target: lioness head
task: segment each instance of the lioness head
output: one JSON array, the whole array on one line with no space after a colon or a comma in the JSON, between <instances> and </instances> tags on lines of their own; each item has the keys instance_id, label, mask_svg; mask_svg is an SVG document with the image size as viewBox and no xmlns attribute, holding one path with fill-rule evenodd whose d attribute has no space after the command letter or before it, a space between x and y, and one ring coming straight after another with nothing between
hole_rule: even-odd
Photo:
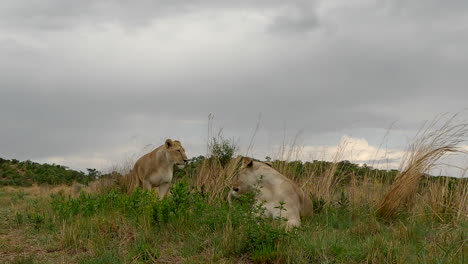
<instances>
[{"instance_id":1,"label":"lioness head","mask_svg":"<svg viewBox=\"0 0 468 264\"><path fill-rule=\"evenodd\" d=\"M188 159L186 155L185 150L182 146L180 141L176 140L167 139L165 143L166 150L166 155L167 159L180 167L184 166Z\"/></svg>"},{"instance_id":2,"label":"lioness head","mask_svg":"<svg viewBox=\"0 0 468 264\"><path fill-rule=\"evenodd\" d=\"M261 183L262 174L268 173L268 169L270 169L272 165L265 163L261 162L257 162L250 158L244 157L242 160L242 165L237 175L237 179L232 185L230 196L237 198L242 194L253 191L257 188L260 187Z\"/></svg>"}]
</instances>

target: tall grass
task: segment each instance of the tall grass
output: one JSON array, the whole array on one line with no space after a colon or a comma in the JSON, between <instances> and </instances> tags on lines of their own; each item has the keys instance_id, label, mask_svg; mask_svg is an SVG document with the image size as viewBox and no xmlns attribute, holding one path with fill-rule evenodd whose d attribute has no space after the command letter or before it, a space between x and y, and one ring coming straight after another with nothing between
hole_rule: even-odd
<instances>
[{"instance_id":1,"label":"tall grass","mask_svg":"<svg viewBox=\"0 0 468 264\"><path fill-rule=\"evenodd\" d=\"M461 143L465 141L468 134L468 123L454 124L456 114L444 122L442 115L423 127L417 135L413 143L410 144L401 162L398 175L388 191L381 201L376 212L378 216L385 218L392 218L403 206L411 204L412 199L416 193L421 179L423 175L428 174L431 170L438 165L438 161L448 154L453 153L462 152L464 151L457 146Z\"/></svg>"},{"instance_id":2,"label":"tall grass","mask_svg":"<svg viewBox=\"0 0 468 264\"><path fill-rule=\"evenodd\" d=\"M333 157L332 161L332 165L325 171L314 185L313 193L315 193L317 197L325 200L326 201L331 201L335 188L339 181L339 179L336 174L338 166L338 162L342 160L343 155L348 144L345 140L339 144L336 152Z\"/></svg>"},{"instance_id":3,"label":"tall grass","mask_svg":"<svg viewBox=\"0 0 468 264\"><path fill-rule=\"evenodd\" d=\"M210 194L209 195L211 199L218 198L225 196L226 192L234 178L239 167L242 156L237 157L232 159L224 166L222 166L218 158L214 157L204 160L198 172L193 180L194 184L198 190L203 190Z\"/></svg>"},{"instance_id":4,"label":"tall grass","mask_svg":"<svg viewBox=\"0 0 468 264\"><path fill-rule=\"evenodd\" d=\"M241 157L237 155L239 150L234 141L225 139L220 131L217 136L210 139L207 143L207 157L202 161L201 165L197 170L192 181L194 186L199 190L207 191L211 199L225 197L226 192L236 173L240 165Z\"/></svg>"}]
</instances>

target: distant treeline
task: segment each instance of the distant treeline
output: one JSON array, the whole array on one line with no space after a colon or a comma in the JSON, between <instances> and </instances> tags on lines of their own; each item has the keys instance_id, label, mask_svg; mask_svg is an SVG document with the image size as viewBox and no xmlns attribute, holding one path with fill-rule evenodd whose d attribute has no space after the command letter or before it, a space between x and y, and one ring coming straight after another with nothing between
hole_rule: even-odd
<instances>
[{"instance_id":1,"label":"distant treeline","mask_svg":"<svg viewBox=\"0 0 468 264\"><path fill-rule=\"evenodd\" d=\"M342 184L350 183L349 182L353 176L357 180L361 180L366 177L378 178L387 182L391 182L396 176L398 172L397 170L382 170L373 168L365 164L361 166L346 160L335 163L327 161L323 161L315 160L311 162L293 161L285 161L275 160L270 162L274 168L286 175L294 179L299 179L307 177L318 177L333 170L335 176L336 176ZM190 159L184 169L175 169L175 177L180 178L186 176L191 177L198 173L198 169L202 166L204 160L213 160L213 157L207 158L203 156L200 156ZM230 159L221 159L215 158L214 160L219 161L223 166L227 164ZM270 157L266 157L266 161L270 161Z\"/></svg>"},{"instance_id":2,"label":"distant treeline","mask_svg":"<svg viewBox=\"0 0 468 264\"><path fill-rule=\"evenodd\" d=\"M393 169L386 170L374 168L366 164L361 165L353 163L347 160L340 161L336 163L325 161L315 160L311 162L293 161L284 161L276 160L272 161L268 156L264 159L269 161L272 166L279 171L289 177L297 180L308 177L319 177L327 173L333 173L339 184L344 185L348 184L352 180L361 181L366 178L372 180L377 180L383 183L388 184L392 183L400 171ZM215 160L219 162L224 166L228 163L230 159L223 156L214 158L212 157L207 158L203 156L200 156L190 159L184 169L175 169L175 178L194 177L198 172L205 160ZM444 181L455 182L468 180L468 178L458 178L443 176L433 176L426 173L421 180L422 185L435 181Z\"/></svg>"},{"instance_id":3,"label":"distant treeline","mask_svg":"<svg viewBox=\"0 0 468 264\"><path fill-rule=\"evenodd\" d=\"M286 169L286 171L290 170L289 175L298 178L313 176L319 177L326 173L333 172L339 184L346 185L353 179L357 181L361 181L366 178L373 180L378 180L383 183L387 184L391 184L399 173L398 169L391 169L387 170L374 168L366 164L361 165L353 163L347 160L340 161L336 163L325 161L315 160L311 162L291 161L293 162L277 161L271 162L275 168L282 168L283 174ZM459 178L444 176L433 176L428 174L424 174L421 180L421 185L425 185L429 182L440 181L456 182L468 180L467 178Z\"/></svg>"},{"instance_id":4,"label":"distant treeline","mask_svg":"<svg viewBox=\"0 0 468 264\"><path fill-rule=\"evenodd\" d=\"M49 184L53 185L64 184L70 185L75 181L83 184L87 184L92 181L100 177L101 173L95 169L87 169L87 173L70 169L68 167L54 164L42 164L30 161L19 161L15 159L9 160L0 158L0 186L12 185L13 186L30 186L34 183L41 184Z\"/></svg>"},{"instance_id":5,"label":"distant treeline","mask_svg":"<svg viewBox=\"0 0 468 264\"><path fill-rule=\"evenodd\" d=\"M70 185L74 182L78 182L86 185L90 182L102 177L111 177L118 174L103 174L95 169L87 169L87 173L80 171L72 170L65 166L53 164L42 164L30 161L19 161L15 159L9 160L0 158L0 186L30 186L35 183L38 184L49 184L53 185L64 184ZM361 181L365 178L379 180L384 183L392 183L398 173L398 170L383 170L374 168L365 164L359 165L346 160L337 163L315 160L311 162L293 161L288 162L276 160L270 162L274 167L284 174L296 180L306 177L319 177L326 173L333 173L340 184L344 185L348 184L351 180ZM190 159L184 169L179 169L175 168L174 174L175 178L189 177L193 177L198 174L204 161L214 159L201 156ZM426 174L420 184L426 184L431 181L447 180L455 182L460 180L459 178L443 177L445 176L434 177ZM226 165L232 157L227 157L222 163ZM266 160L271 159L266 156Z\"/></svg>"},{"instance_id":6,"label":"distant treeline","mask_svg":"<svg viewBox=\"0 0 468 264\"><path fill-rule=\"evenodd\" d=\"M315 161L309 162L293 161L287 163L283 161L273 161L272 163L274 167L281 168L284 170L294 170L287 174L293 175L298 178L307 177L310 175L319 177L326 173L333 173L340 183L345 184L349 183L353 177L357 180L361 180L367 177L380 179L385 182L391 182L396 176L398 172L397 170L383 170L374 168L365 164L359 165L346 160L340 161L336 163L325 161L313 160Z\"/></svg>"}]
</instances>

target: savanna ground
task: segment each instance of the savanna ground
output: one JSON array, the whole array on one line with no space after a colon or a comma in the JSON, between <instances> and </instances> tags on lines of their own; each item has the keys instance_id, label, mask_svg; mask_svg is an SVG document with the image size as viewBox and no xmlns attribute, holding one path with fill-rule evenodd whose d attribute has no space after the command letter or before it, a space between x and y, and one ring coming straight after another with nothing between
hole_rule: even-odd
<instances>
[{"instance_id":1,"label":"savanna ground","mask_svg":"<svg viewBox=\"0 0 468 264\"><path fill-rule=\"evenodd\" d=\"M291 263L466 263L468 255L467 239L468 231L468 221L462 216L457 219L456 211L445 214L442 207L437 215L430 205L422 205L411 213L402 214L390 221L376 218L374 206L364 203L355 203L362 199L371 202L386 188L382 185L369 183L356 187L349 187L339 195L334 203L328 204L315 199L315 216L304 219L300 229L287 233L274 221L267 219L258 219L249 211L248 201L239 201L231 209L223 199L211 198L205 193L197 191L190 192L190 186L182 181L174 187L172 195L162 201L157 201L152 193L138 191L129 196L114 189L97 194L86 194L73 198L66 195L67 189L50 196L47 189L41 194L41 187L2 188L0 192L0 259L7 263L248 263L256 262ZM361 197L350 197L344 194L356 191Z\"/></svg>"},{"instance_id":2,"label":"savanna ground","mask_svg":"<svg viewBox=\"0 0 468 264\"><path fill-rule=\"evenodd\" d=\"M347 162L331 162L322 167L309 163L277 161L272 163L275 168L298 183L313 198L314 216L302 219L302 227L286 232L282 227L282 219L269 219L257 216L263 208L252 208L253 196L249 195L229 206L225 198L239 165L239 158L232 158L235 148L227 143L215 143L213 156L205 159L196 159L183 171L178 172L170 194L162 200L157 199L155 193L138 190L127 196L125 178L103 181L99 180L92 186L80 188L64 185L35 185L28 187L0 187L0 262L5 263L468 263L468 181L464 179L428 178L424 175L446 153L455 151L461 136L466 136L466 127L442 125L442 130L425 131L408 149L408 153L398 171L388 172L359 167Z\"/></svg>"}]
</instances>

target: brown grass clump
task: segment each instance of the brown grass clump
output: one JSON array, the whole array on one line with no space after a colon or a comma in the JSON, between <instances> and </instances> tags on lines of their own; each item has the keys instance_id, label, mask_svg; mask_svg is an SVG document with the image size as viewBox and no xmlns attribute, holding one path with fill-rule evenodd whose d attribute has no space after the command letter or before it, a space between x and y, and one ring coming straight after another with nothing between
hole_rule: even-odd
<instances>
[{"instance_id":1,"label":"brown grass clump","mask_svg":"<svg viewBox=\"0 0 468 264\"><path fill-rule=\"evenodd\" d=\"M139 155L135 154L130 157L125 157L122 161L113 163L107 170L106 178L102 181L91 186L95 192L105 191L113 188L117 188L122 191L125 192L133 188L131 176L131 172L138 156ZM146 151L146 146L145 149L140 152L142 153Z\"/></svg>"},{"instance_id":2,"label":"brown grass clump","mask_svg":"<svg viewBox=\"0 0 468 264\"><path fill-rule=\"evenodd\" d=\"M420 213L426 208L430 208L430 212L434 215L436 220L444 223L450 221L458 222L462 218L468 219L468 178L464 177L468 168L463 168L461 172L460 178L442 177L437 177L428 182L426 188L419 199L421 202L422 207L418 208Z\"/></svg>"},{"instance_id":3,"label":"brown grass clump","mask_svg":"<svg viewBox=\"0 0 468 264\"><path fill-rule=\"evenodd\" d=\"M432 213L436 216L439 221L444 222L445 216L446 214L450 214L456 210L454 205L455 198L454 191L450 184L449 178L443 178L445 179L430 182L427 187L426 194L424 198L426 198L426 203L430 208Z\"/></svg>"},{"instance_id":4,"label":"brown grass clump","mask_svg":"<svg viewBox=\"0 0 468 264\"><path fill-rule=\"evenodd\" d=\"M128 186L125 178L126 177L116 172L111 173L101 177L98 179L90 183L88 187L85 190L92 193L104 193L109 191L113 189L118 189L122 191L125 191Z\"/></svg>"},{"instance_id":5,"label":"brown grass clump","mask_svg":"<svg viewBox=\"0 0 468 264\"><path fill-rule=\"evenodd\" d=\"M350 206L354 208L358 208L364 204L369 205L375 207L381 198L381 194L387 190L388 185L378 181L379 180L369 180L368 176L366 176L361 180L357 179L353 174L349 183L343 187L349 198Z\"/></svg>"},{"instance_id":6,"label":"brown grass clump","mask_svg":"<svg viewBox=\"0 0 468 264\"><path fill-rule=\"evenodd\" d=\"M330 166L323 168L319 168L318 171L306 171L305 176L300 179L292 179L298 182L301 188L308 193L321 200L328 202L332 202L336 190L341 178L338 172L337 172L340 160L343 160L343 157L348 146L348 142L342 141L338 146L336 152L333 154ZM295 167L293 171L297 170ZM288 177L293 178L286 174Z\"/></svg>"},{"instance_id":7,"label":"brown grass clump","mask_svg":"<svg viewBox=\"0 0 468 264\"><path fill-rule=\"evenodd\" d=\"M223 196L224 192L229 185L233 180L238 168L239 168L242 157L238 155L238 157L231 159L228 164L223 167L219 161L219 160L214 157L204 160L198 172L193 180L195 185L199 190L203 189L209 193L211 199L215 198L219 198Z\"/></svg>"},{"instance_id":8,"label":"brown grass clump","mask_svg":"<svg viewBox=\"0 0 468 264\"><path fill-rule=\"evenodd\" d=\"M424 126L416 136L415 142L411 144L405 154L400 164L399 172L390 188L388 192L381 201L376 212L379 217L386 218L390 218L394 216L401 207L408 204L412 199L418 188L421 177L426 174L437 165L437 162L444 156L449 153L462 152L457 146L464 141L468 133L468 123L457 124L453 124L456 114L440 125L443 115L437 118L426 126Z\"/></svg>"},{"instance_id":9,"label":"brown grass clump","mask_svg":"<svg viewBox=\"0 0 468 264\"><path fill-rule=\"evenodd\" d=\"M457 186L457 188L456 192L458 195L458 199L456 205L455 204L456 210L456 219L457 221L463 218L464 219L468 219L468 181L466 180L465 180Z\"/></svg>"},{"instance_id":10,"label":"brown grass clump","mask_svg":"<svg viewBox=\"0 0 468 264\"><path fill-rule=\"evenodd\" d=\"M338 166L338 162L342 160L343 156L348 144L345 140L339 144L336 152L333 157L332 162L332 166L329 167L319 179L316 185L318 188L315 193L318 197L323 199L326 201L331 201L333 196L334 191L336 187L339 182L339 178L335 177Z\"/></svg>"},{"instance_id":11,"label":"brown grass clump","mask_svg":"<svg viewBox=\"0 0 468 264\"><path fill-rule=\"evenodd\" d=\"M211 113L208 117L208 131L206 144L207 148L206 159L204 159L192 178L192 184L199 190L207 191L211 199L223 197L227 189L231 183L239 168L242 156L233 157L237 154L239 149L233 140L228 140L223 137L221 128L216 135L213 135L213 121L214 117ZM253 143L253 137L250 144L251 146Z\"/></svg>"}]
</instances>

